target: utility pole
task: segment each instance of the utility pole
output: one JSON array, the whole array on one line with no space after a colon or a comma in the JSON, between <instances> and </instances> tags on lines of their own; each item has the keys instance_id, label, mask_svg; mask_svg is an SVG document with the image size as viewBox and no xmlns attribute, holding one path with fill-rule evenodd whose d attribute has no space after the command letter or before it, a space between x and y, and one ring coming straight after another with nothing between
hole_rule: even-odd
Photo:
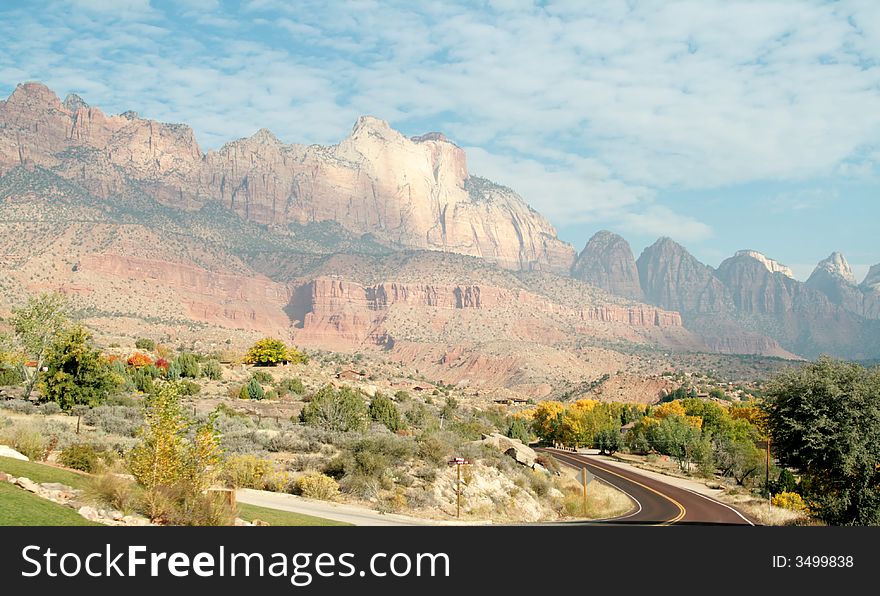
<instances>
[{"instance_id":1,"label":"utility pole","mask_svg":"<svg viewBox=\"0 0 880 596\"><path fill-rule=\"evenodd\" d=\"M470 462L466 459L457 457L449 461L449 465L455 465L457 469L456 494L457 508L456 517L460 519L461 503L461 488L462 484L461 475L461 467L464 465L470 465Z\"/></svg>"}]
</instances>

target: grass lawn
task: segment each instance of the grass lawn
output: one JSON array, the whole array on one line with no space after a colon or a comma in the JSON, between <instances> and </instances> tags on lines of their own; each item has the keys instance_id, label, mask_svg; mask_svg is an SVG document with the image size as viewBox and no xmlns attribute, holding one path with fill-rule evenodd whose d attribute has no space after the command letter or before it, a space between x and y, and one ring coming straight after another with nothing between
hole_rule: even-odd
<instances>
[{"instance_id":1,"label":"grass lawn","mask_svg":"<svg viewBox=\"0 0 880 596\"><path fill-rule=\"evenodd\" d=\"M292 512L261 507L242 503L238 503L239 517L247 521L251 521L257 519L267 522L272 526L349 526L352 524Z\"/></svg>"},{"instance_id":2,"label":"grass lawn","mask_svg":"<svg viewBox=\"0 0 880 596\"><path fill-rule=\"evenodd\" d=\"M101 525L85 519L71 508L57 504L37 496L21 488L5 482L0 482L0 526L96 526Z\"/></svg>"},{"instance_id":3,"label":"grass lawn","mask_svg":"<svg viewBox=\"0 0 880 596\"><path fill-rule=\"evenodd\" d=\"M55 482L81 489L88 483L90 477L84 474L40 463L18 460L4 457L0 457L0 472L4 472L15 477L26 477L33 481L38 483Z\"/></svg>"}]
</instances>

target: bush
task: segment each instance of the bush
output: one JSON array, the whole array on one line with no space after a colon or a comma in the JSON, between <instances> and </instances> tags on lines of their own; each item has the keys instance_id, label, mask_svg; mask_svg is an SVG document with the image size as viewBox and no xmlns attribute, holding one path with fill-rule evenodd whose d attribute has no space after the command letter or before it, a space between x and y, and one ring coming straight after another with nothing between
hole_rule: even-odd
<instances>
[{"instance_id":1,"label":"bush","mask_svg":"<svg viewBox=\"0 0 880 596\"><path fill-rule=\"evenodd\" d=\"M281 379L276 385L276 390L280 397L288 393L292 393L298 395L305 393L305 388L302 382L299 378L292 377L290 378Z\"/></svg>"},{"instance_id":2,"label":"bush","mask_svg":"<svg viewBox=\"0 0 880 596\"><path fill-rule=\"evenodd\" d=\"M198 378L200 375L200 365L196 355L188 352L183 352L174 361L179 369L181 377L193 378Z\"/></svg>"},{"instance_id":3,"label":"bush","mask_svg":"<svg viewBox=\"0 0 880 596\"><path fill-rule=\"evenodd\" d=\"M201 387L199 384L189 380L184 380L179 383L178 390L179 396L190 396L197 395L201 391Z\"/></svg>"},{"instance_id":4,"label":"bush","mask_svg":"<svg viewBox=\"0 0 880 596\"><path fill-rule=\"evenodd\" d=\"M156 349L156 343L154 340L146 338L138 338L135 342L135 347L140 350L144 350L152 352Z\"/></svg>"},{"instance_id":5,"label":"bush","mask_svg":"<svg viewBox=\"0 0 880 596\"><path fill-rule=\"evenodd\" d=\"M303 476L297 479L295 486L298 493L305 497L310 498L324 500L334 500L339 491L339 485L334 479L325 475L316 473Z\"/></svg>"},{"instance_id":6,"label":"bush","mask_svg":"<svg viewBox=\"0 0 880 596\"><path fill-rule=\"evenodd\" d=\"M100 461L98 453L92 445L86 444L73 444L62 450L58 458L58 463L66 467L89 473L97 471Z\"/></svg>"},{"instance_id":7,"label":"bush","mask_svg":"<svg viewBox=\"0 0 880 596\"><path fill-rule=\"evenodd\" d=\"M511 438L519 440L526 445L529 445L531 439L527 423L521 418L518 417L513 419L507 429L506 435Z\"/></svg>"},{"instance_id":8,"label":"bush","mask_svg":"<svg viewBox=\"0 0 880 596\"><path fill-rule=\"evenodd\" d=\"M126 514L132 514L140 505L139 492L137 485L132 481L112 473L107 472L91 479L85 490L86 496L92 500L104 505L108 505L113 508Z\"/></svg>"},{"instance_id":9,"label":"bush","mask_svg":"<svg viewBox=\"0 0 880 596\"><path fill-rule=\"evenodd\" d=\"M222 368L218 360L208 360L202 364L201 370L202 376L211 380L220 380L222 377Z\"/></svg>"},{"instance_id":10,"label":"bush","mask_svg":"<svg viewBox=\"0 0 880 596\"><path fill-rule=\"evenodd\" d=\"M247 384L243 385L239 392L239 397L242 399L261 400L265 397L265 393L262 387L255 378L251 378Z\"/></svg>"},{"instance_id":11,"label":"bush","mask_svg":"<svg viewBox=\"0 0 880 596\"><path fill-rule=\"evenodd\" d=\"M223 467L222 478L229 485L236 488L244 488L263 489L267 478L273 470L271 462L265 459L252 455L238 455L227 458Z\"/></svg>"},{"instance_id":12,"label":"bush","mask_svg":"<svg viewBox=\"0 0 880 596\"><path fill-rule=\"evenodd\" d=\"M252 374L252 378L262 385L263 384L271 384L275 381L272 375L267 372L262 370L258 370Z\"/></svg>"},{"instance_id":13,"label":"bush","mask_svg":"<svg viewBox=\"0 0 880 596\"><path fill-rule=\"evenodd\" d=\"M181 370L179 366L176 362L170 362L166 370L166 379L170 381L178 381L181 377Z\"/></svg>"},{"instance_id":14,"label":"bush","mask_svg":"<svg viewBox=\"0 0 880 596\"><path fill-rule=\"evenodd\" d=\"M153 361L151 357L145 354L139 352L135 352L127 361L128 365L134 368L138 369L153 364Z\"/></svg>"},{"instance_id":15,"label":"bush","mask_svg":"<svg viewBox=\"0 0 880 596\"><path fill-rule=\"evenodd\" d=\"M0 367L0 386L10 386L17 385L23 381L24 379L18 369L10 367Z\"/></svg>"},{"instance_id":16,"label":"bush","mask_svg":"<svg viewBox=\"0 0 880 596\"><path fill-rule=\"evenodd\" d=\"M392 432L396 432L402 428L401 416L393 401L389 397L382 393L377 393L371 401L369 411L371 419L382 424Z\"/></svg>"},{"instance_id":17,"label":"bush","mask_svg":"<svg viewBox=\"0 0 880 596\"><path fill-rule=\"evenodd\" d=\"M36 409L43 415L53 415L61 413L61 406L55 402L49 402L44 404L43 404Z\"/></svg>"},{"instance_id":18,"label":"bush","mask_svg":"<svg viewBox=\"0 0 880 596\"><path fill-rule=\"evenodd\" d=\"M83 422L107 433L130 437L134 437L144 421L141 408L126 406L114 406L102 405L87 411L83 416Z\"/></svg>"},{"instance_id":19,"label":"bush","mask_svg":"<svg viewBox=\"0 0 880 596\"><path fill-rule=\"evenodd\" d=\"M256 342L248 351L244 359L245 364L254 364L260 366L274 366L283 362L299 363L304 362L308 362L306 356L293 347L288 347L283 341L273 338L267 337Z\"/></svg>"},{"instance_id":20,"label":"bush","mask_svg":"<svg viewBox=\"0 0 880 596\"><path fill-rule=\"evenodd\" d=\"M26 400L10 400L8 401L0 401L0 407L11 411L11 412L30 415L36 413L37 409L37 406L31 402Z\"/></svg>"},{"instance_id":21,"label":"bush","mask_svg":"<svg viewBox=\"0 0 880 596\"><path fill-rule=\"evenodd\" d=\"M33 461L45 461L52 447L50 440L45 437L44 434L33 428L20 426L6 430L2 435L2 441L7 443L20 453Z\"/></svg>"},{"instance_id":22,"label":"bush","mask_svg":"<svg viewBox=\"0 0 880 596\"><path fill-rule=\"evenodd\" d=\"M315 393L303 409L301 413L301 420L307 424L325 429L344 432L363 430L366 426L368 413L366 404L361 394L349 387L344 386L337 390L328 385Z\"/></svg>"},{"instance_id":23,"label":"bush","mask_svg":"<svg viewBox=\"0 0 880 596\"><path fill-rule=\"evenodd\" d=\"M792 492L783 492L772 496L771 505L787 509L793 511L806 513L808 509L803 499L799 494Z\"/></svg>"}]
</instances>

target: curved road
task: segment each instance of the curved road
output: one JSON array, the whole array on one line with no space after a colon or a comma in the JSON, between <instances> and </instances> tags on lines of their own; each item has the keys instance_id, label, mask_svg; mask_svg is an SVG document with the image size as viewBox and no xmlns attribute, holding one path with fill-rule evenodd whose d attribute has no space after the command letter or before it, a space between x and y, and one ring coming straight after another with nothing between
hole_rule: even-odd
<instances>
[{"instance_id":1,"label":"curved road","mask_svg":"<svg viewBox=\"0 0 880 596\"><path fill-rule=\"evenodd\" d=\"M539 449L551 455L561 463L577 469L586 468L596 477L627 495L634 502L634 508L629 514L616 518L588 523L650 525L755 525L732 507L703 495L658 480L628 469L609 466L589 456L552 449Z\"/></svg>"}]
</instances>

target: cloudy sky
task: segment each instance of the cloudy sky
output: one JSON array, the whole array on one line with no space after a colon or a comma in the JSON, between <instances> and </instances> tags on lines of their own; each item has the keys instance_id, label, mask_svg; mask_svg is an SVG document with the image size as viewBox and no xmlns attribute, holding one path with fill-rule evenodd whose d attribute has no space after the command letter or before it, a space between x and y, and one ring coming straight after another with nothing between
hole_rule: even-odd
<instances>
[{"instance_id":1,"label":"cloudy sky","mask_svg":"<svg viewBox=\"0 0 880 596\"><path fill-rule=\"evenodd\" d=\"M816 262L834 250L845 252L859 276L880 259L880 2L712 2L600 2L536 0L345 2L254 0L240 3L215 0L73 0L0 2L0 96L7 96L20 81L42 80L62 96L72 91L111 114L133 109L145 117L191 124L204 151L267 126L284 142L332 144L345 137L358 115L372 113L408 135L439 129L467 150L471 171L514 188L555 224L562 238L581 248L591 234L606 227L630 239L636 254L661 235L672 236L713 267L737 249L754 248L794 267L799 277L806 277Z\"/></svg>"}]
</instances>

